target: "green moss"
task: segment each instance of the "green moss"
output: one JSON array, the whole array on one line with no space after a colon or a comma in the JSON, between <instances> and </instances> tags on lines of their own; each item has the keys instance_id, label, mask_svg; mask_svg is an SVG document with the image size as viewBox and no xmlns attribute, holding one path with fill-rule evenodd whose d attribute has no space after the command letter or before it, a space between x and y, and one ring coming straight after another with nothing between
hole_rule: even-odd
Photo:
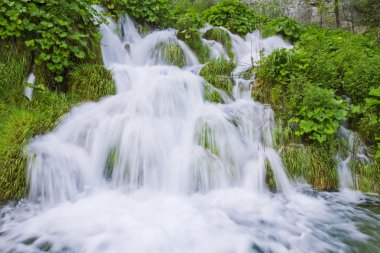
<instances>
[{"instance_id":1,"label":"green moss","mask_svg":"<svg viewBox=\"0 0 380 253\"><path fill-rule=\"evenodd\" d=\"M216 88L224 90L227 94L232 95L233 86L234 84L231 78L231 74L236 65L234 62L226 60L225 58L216 59L211 61L204 65L199 74L208 82L212 84Z\"/></svg>"},{"instance_id":2,"label":"green moss","mask_svg":"<svg viewBox=\"0 0 380 253\"><path fill-rule=\"evenodd\" d=\"M203 147L211 153L217 156L220 156L220 149L215 138L214 131L207 123L201 123L197 130L195 134L196 143L201 146Z\"/></svg>"},{"instance_id":3,"label":"green moss","mask_svg":"<svg viewBox=\"0 0 380 253\"><path fill-rule=\"evenodd\" d=\"M18 41L6 41L4 40L0 42L0 98L2 98L8 103L13 103L25 99L23 95L24 85L28 76L30 70L31 54L30 50L28 50L22 42Z\"/></svg>"},{"instance_id":4,"label":"green moss","mask_svg":"<svg viewBox=\"0 0 380 253\"><path fill-rule=\"evenodd\" d=\"M212 28L208 30L207 30L203 36L206 39L210 40L214 40L222 44L224 47L226 51L228 56L232 59L234 58L234 54L232 48L232 40L228 32L220 28Z\"/></svg>"},{"instance_id":5,"label":"green moss","mask_svg":"<svg viewBox=\"0 0 380 253\"><path fill-rule=\"evenodd\" d=\"M380 161L376 160L372 162L367 164L360 164L359 163L357 173L358 171L358 184L359 190L366 192L378 193L379 195L380 191Z\"/></svg>"},{"instance_id":6,"label":"green moss","mask_svg":"<svg viewBox=\"0 0 380 253\"><path fill-rule=\"evenodd\" d=\"M70 75L69 84L69 89L68 94L74 97L78 97L82 101L88 101L90 100L95 101L100 99L101 97L115 94L116 89L114 84L112 80L112 76L110 72L103 67L102 65L84 64L75 69Z\"/></svg>"},{"instance_id":7,"label":"green moss","mask_svg":"<svg viewBox=\"0 0 380 253\"><path fill-rule=\"evenodd\" d=\"M186 58L184 53L181 47L176 43L172 43L164 44L166 43L162 43L156 46L156 47L161 57L166 64L177 66L182 68L183 67L187 65Z\"/></svg>"},{"instance_id":8,"label":"green moss","mask_svg":"<svg viewBox=\"0 0 380 253\"><path fill-rule=\"evenodd\" d=\"M215 88L209 83L206 83L204 87L204 94L205 100L210 102L217 103L222 103L224 102L222 97L219 91Z\"/></svg>"}]
</instances>

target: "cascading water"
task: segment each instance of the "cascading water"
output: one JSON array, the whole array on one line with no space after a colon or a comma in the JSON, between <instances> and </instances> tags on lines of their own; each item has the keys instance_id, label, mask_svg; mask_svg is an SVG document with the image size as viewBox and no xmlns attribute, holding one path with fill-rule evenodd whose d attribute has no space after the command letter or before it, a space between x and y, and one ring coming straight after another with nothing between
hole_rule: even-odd
<instances>
[{"instance_id":1,"label":"cascading water","mask_svg":"<svg viewBox=\"0 0 380 253\"><path fill-rule=\"evenodd\" d=\"M27 149L29 156L28 166L29 198L17 204L4 207L0 214L0 252L78 252L82 253L157 252L216 252L347 252L363 246L373 239L360 231L360 220L379 222L379 217L349 205L342 199L302 193L300 189L289 182L277 153L272 146L274 118L272 109L244 96L237 96L227 104L206 103L203 96L203 79L192 71L199 64L195 56L185 44L177 39L173 30L156 31L144 37L140 36L130 20L123 20L121 35L114 34L117 25L110 21L110 25L101 27L103 35L102 47L105 66L111 71L117 86L117 95L105 98L97 103L86 103L72 110L51 134L36 137ZM169 65L160 52L160 46L174 43L182 49L186 65L183 69ZM251 59L250 43L255 43L254 32L244 40L232 34L236 59ZM267 169L273 172L277 188L276 194L270 191L266 183ZM276 37L271 39L279 45L290 46ZM356 223L350 219L358 217Z\"/></svg>"}]
</instances>

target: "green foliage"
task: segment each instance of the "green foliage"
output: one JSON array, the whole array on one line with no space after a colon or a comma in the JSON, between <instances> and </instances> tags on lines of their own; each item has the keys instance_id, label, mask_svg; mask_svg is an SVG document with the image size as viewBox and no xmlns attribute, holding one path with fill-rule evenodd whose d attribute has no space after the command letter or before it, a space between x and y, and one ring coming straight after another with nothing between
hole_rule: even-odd
<instances>
[{"instance_id":1,"label":"green foliage","mask_svg":"<svg viewBox=\"0 0 380 253\"><path fill-rule=\"evenodd\" d=\"M185 8L181 8L181 5L175 7L174 16L176 17L176 21L174 27L178 30L177 37L181 40L185 42L197 55L201 63L204 63L208 61L210 57L210 50L207 45L204 45L201 40L201 35L199 29L203 27L205 23L205 21L201 15L196 10L193 6L189 6ZM189 1L182 1L187 3Z\"/></svg>"},{"instance_id":2,"label":"green foliage","mask_svg":"<svg viewBox=\"0 0 380 253\"><path fill-rule=\"evenodd\" d=\"M285 17L282 17L274 19L271 20L263 26L262 31L264 37L266 37L278 34L282 35L284 38L292 42L294 42L298 41L302 33L302 28L300 24L295 20Z\"/></svg>"},{"instance_id":3,"label":"green foliage","mask_svg":"<svg viewBox=\"0 0 380 253\"><path fill-rule=\"evenodd\" d=\"M378 111L366 105L370 90L378 86L380 82L380 64L379 57L380 49L373 38L361 37L339 30L317 29L312 27L304 31L300 39L292 50L276 50L270 55L261 61L258 70L259 78L255 87L255 98L263 102L272 104L277 114L282 117L285 122L296 122L300 125L297 133L309 139L322 142L330 138L336 131L338 122L347 118L344 108L344 103L336 97L345 95L351 98L354 105L348 118L352 124L350 127L360 132L367 142L374 143L374 136L379 136ZM317 100L322 102L308 104L313 100Z\"/></svg>"},{"instance_id":4,"label":"green foliage","mask_svg":"<svg viewBox=\"0 0 380 253\"><path fill-rule=\"evenodd\" d=\"M267 18L263 16L257 14L250 8L245 4L241 3L236 0L222 0L217 2L217 4L213 6L209 9L204 12L205 17L208 23L214 26L222 26L226 28L232 32L238 34L243 35L256 29L260 26L259 25L267 21Z\"/></svg>"},{"instance_id":5,"label":"green foliage","mask_svg":"<svg viewBox=\"0 0 380 253\"><path fill-rule=\"evenodd\" d=\"M157 26L165 27L169 25L172 19L170 10L171 6L168 0L101 0L102 5L113 15L116 16L120 14L128 14L132 18L141 24L147 24Z\"/></svg>"},{"instance_id":6,"label":"green foliage","mask_svg":"<svg viewBox=\"0 0 380 253\"><path fill-rule=\"evenodd\" d=\"M232 95L233 83L231 79L231 74L236 65L233 61L229 61L222 57L223 58L213 60L205 64L201 70L200 75L208 82L212 84L216 88L224 90L227 94Z\"/></svg>"},{"instance_id":7,"label":"green foliage","mask_svg":"<svg viewBox=\"0 0 380 253\"><path fill-rule=\"evenodd\" d=\"M302 136L307 136L309 139L318 141L320 143L330 140L337 131L341 121L343 121L347 118L346 102L335 97L333 90L329 90L314 86L307 86L304 93L302 95L303 97L296 109L296 116L290 119L289 123L295 122L299 124L299 128L297 129L296 134Z\"/></svg>"},{"instance_id":8,"label":"green foliage","mask_svg":"<svg viewBox=\"0 0 380 253\"><path fill-rule=\"evenodd\" d=\"M82 101L96 101L105 96L115 94L116 90L113 82L111 73L107 70L101 65L84 64L80 66L70 73L69 84L69 89L68 94L74 97L78 97Z\"/></svg>"},{"instance_id":9,"label":"green foliage","mask_svg":"<svg viewBox=\"0 0 380 253\"><path fill-rule=\"evenodd\" d=\"M26 46L37 52L36 59L36 63L46 66L46 68L54 77L55 82L59 83L63 82L64 76L67 70L75 65L76 61L83 59L92 54L89 49L89 45L90 41L98 36L96 23L103 20L92 6L95 1L89 0L69 0L65 1L45 0L24 0L20 1L10 0L4 0L4 4L1 5L0 12L0 39L11 39L18 38L24 41Z\"/></svg>"},{"instance_id":10,"label":"green foliage","mask_svg":"<svg viewBox=\"0 0 380 253\"><path fill-rule=\"evenodd\" d=\"M208 30L207 30L203 36L205 38L209 40L214 40L222 44L224 47L229 57L232 59L234 58L234 53L232 49L232 40L228 32L220 28L212 28Z\"/></svg>"}]
</instances>

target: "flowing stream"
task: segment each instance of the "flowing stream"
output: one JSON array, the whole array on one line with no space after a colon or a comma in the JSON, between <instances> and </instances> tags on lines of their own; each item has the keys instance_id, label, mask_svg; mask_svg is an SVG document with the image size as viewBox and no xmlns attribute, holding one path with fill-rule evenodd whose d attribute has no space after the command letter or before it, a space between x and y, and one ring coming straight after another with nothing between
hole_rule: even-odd
<instances>
[{"instance_id":1,"label":"flowing stream","mask_svg":"<svg viewBox=\"0 0 380 253\"><path fill-rule=\"evenodd\" d=\"M0 252L13 253L57 252L62 253L167 253L171 252L214 253L279 252L378 252L380 248L380 199L355 192L315 192L305 185L296 185L288 180L280 158L272 146L272 135L274 128L274 116L271 108L250 99L250 85L243 79L234 79L240 87L227 104L208 103L204 98L204 81L198 74L201 65L192 51L181 41L177 39L174 30L155 31L145 36L140 35L131 21L125 18L120 24L110 23L101 27L103 35L102 47L104 64L112 72L118 94L104 98L99 102L85 103L73 109L52 132L44 136L37 136L27 148L29 155L27 173L29 185L29 197L17 203L9 203L0 210ZM257 60L262 47L266 55L276 48L292 47L278 36L262 40L258 31L247 35L245 39L232 34L235 57L238 62L250 64L251 59ZM178 45L184 52L186 67L169 66L159 47L168 44ZM266 182L266 175L269 168L273 173L276 184L276 192L271 191ZM220 44L204 40L213 50L213 56L217 57L225 53ZM234 73L245 71L248 67L241 63Z\"/></svg>"}]
</instances>

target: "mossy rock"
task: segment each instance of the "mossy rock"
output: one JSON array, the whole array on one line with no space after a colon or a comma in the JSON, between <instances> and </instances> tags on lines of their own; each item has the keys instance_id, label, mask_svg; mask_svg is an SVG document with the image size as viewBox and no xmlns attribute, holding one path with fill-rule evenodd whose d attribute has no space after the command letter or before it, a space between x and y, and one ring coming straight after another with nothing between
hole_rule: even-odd
<instances>
[{"instance_id":1,"label":"mossy rock","mask_svg":"<svg viewBox=\"0 0 380 253\"><path fill-rule=\"evenodd\" d=\"M236 65L233 61L229 61L222 57L223 58L213 60L205 64L201 69L200 74L204 79L215 87L224 90L227 94L232 95L232 92L234 84L231 78L231 74Z\"/></svg>"},{"instance_id":2,"label":"mossy rock","mask_svg":"<svg viewBox=\"0 0 380 253\"><path fill-rule=\"evenodd\" d=\"M116 91L115 83L113 82L111 73L101 65L85 64L80 66L70 73L68 94L74 97L78 97L82 101L96 101L105 96L114 95Z\"/></svg>"},{"instance_id":3,"label":"mossy rock","mask_svg":"<svg viewBox=\"0 0 380 253\"><path fill-rule=\"evenodd\" d=\"M234 53L232 47L232 40L228 32L220 28L211 28L204 33L203 37L206 39L210 40L214 40L222 44L226 51L229 58L230 57L232 60L234 57Z\"/></svg>"}]
</instances>

